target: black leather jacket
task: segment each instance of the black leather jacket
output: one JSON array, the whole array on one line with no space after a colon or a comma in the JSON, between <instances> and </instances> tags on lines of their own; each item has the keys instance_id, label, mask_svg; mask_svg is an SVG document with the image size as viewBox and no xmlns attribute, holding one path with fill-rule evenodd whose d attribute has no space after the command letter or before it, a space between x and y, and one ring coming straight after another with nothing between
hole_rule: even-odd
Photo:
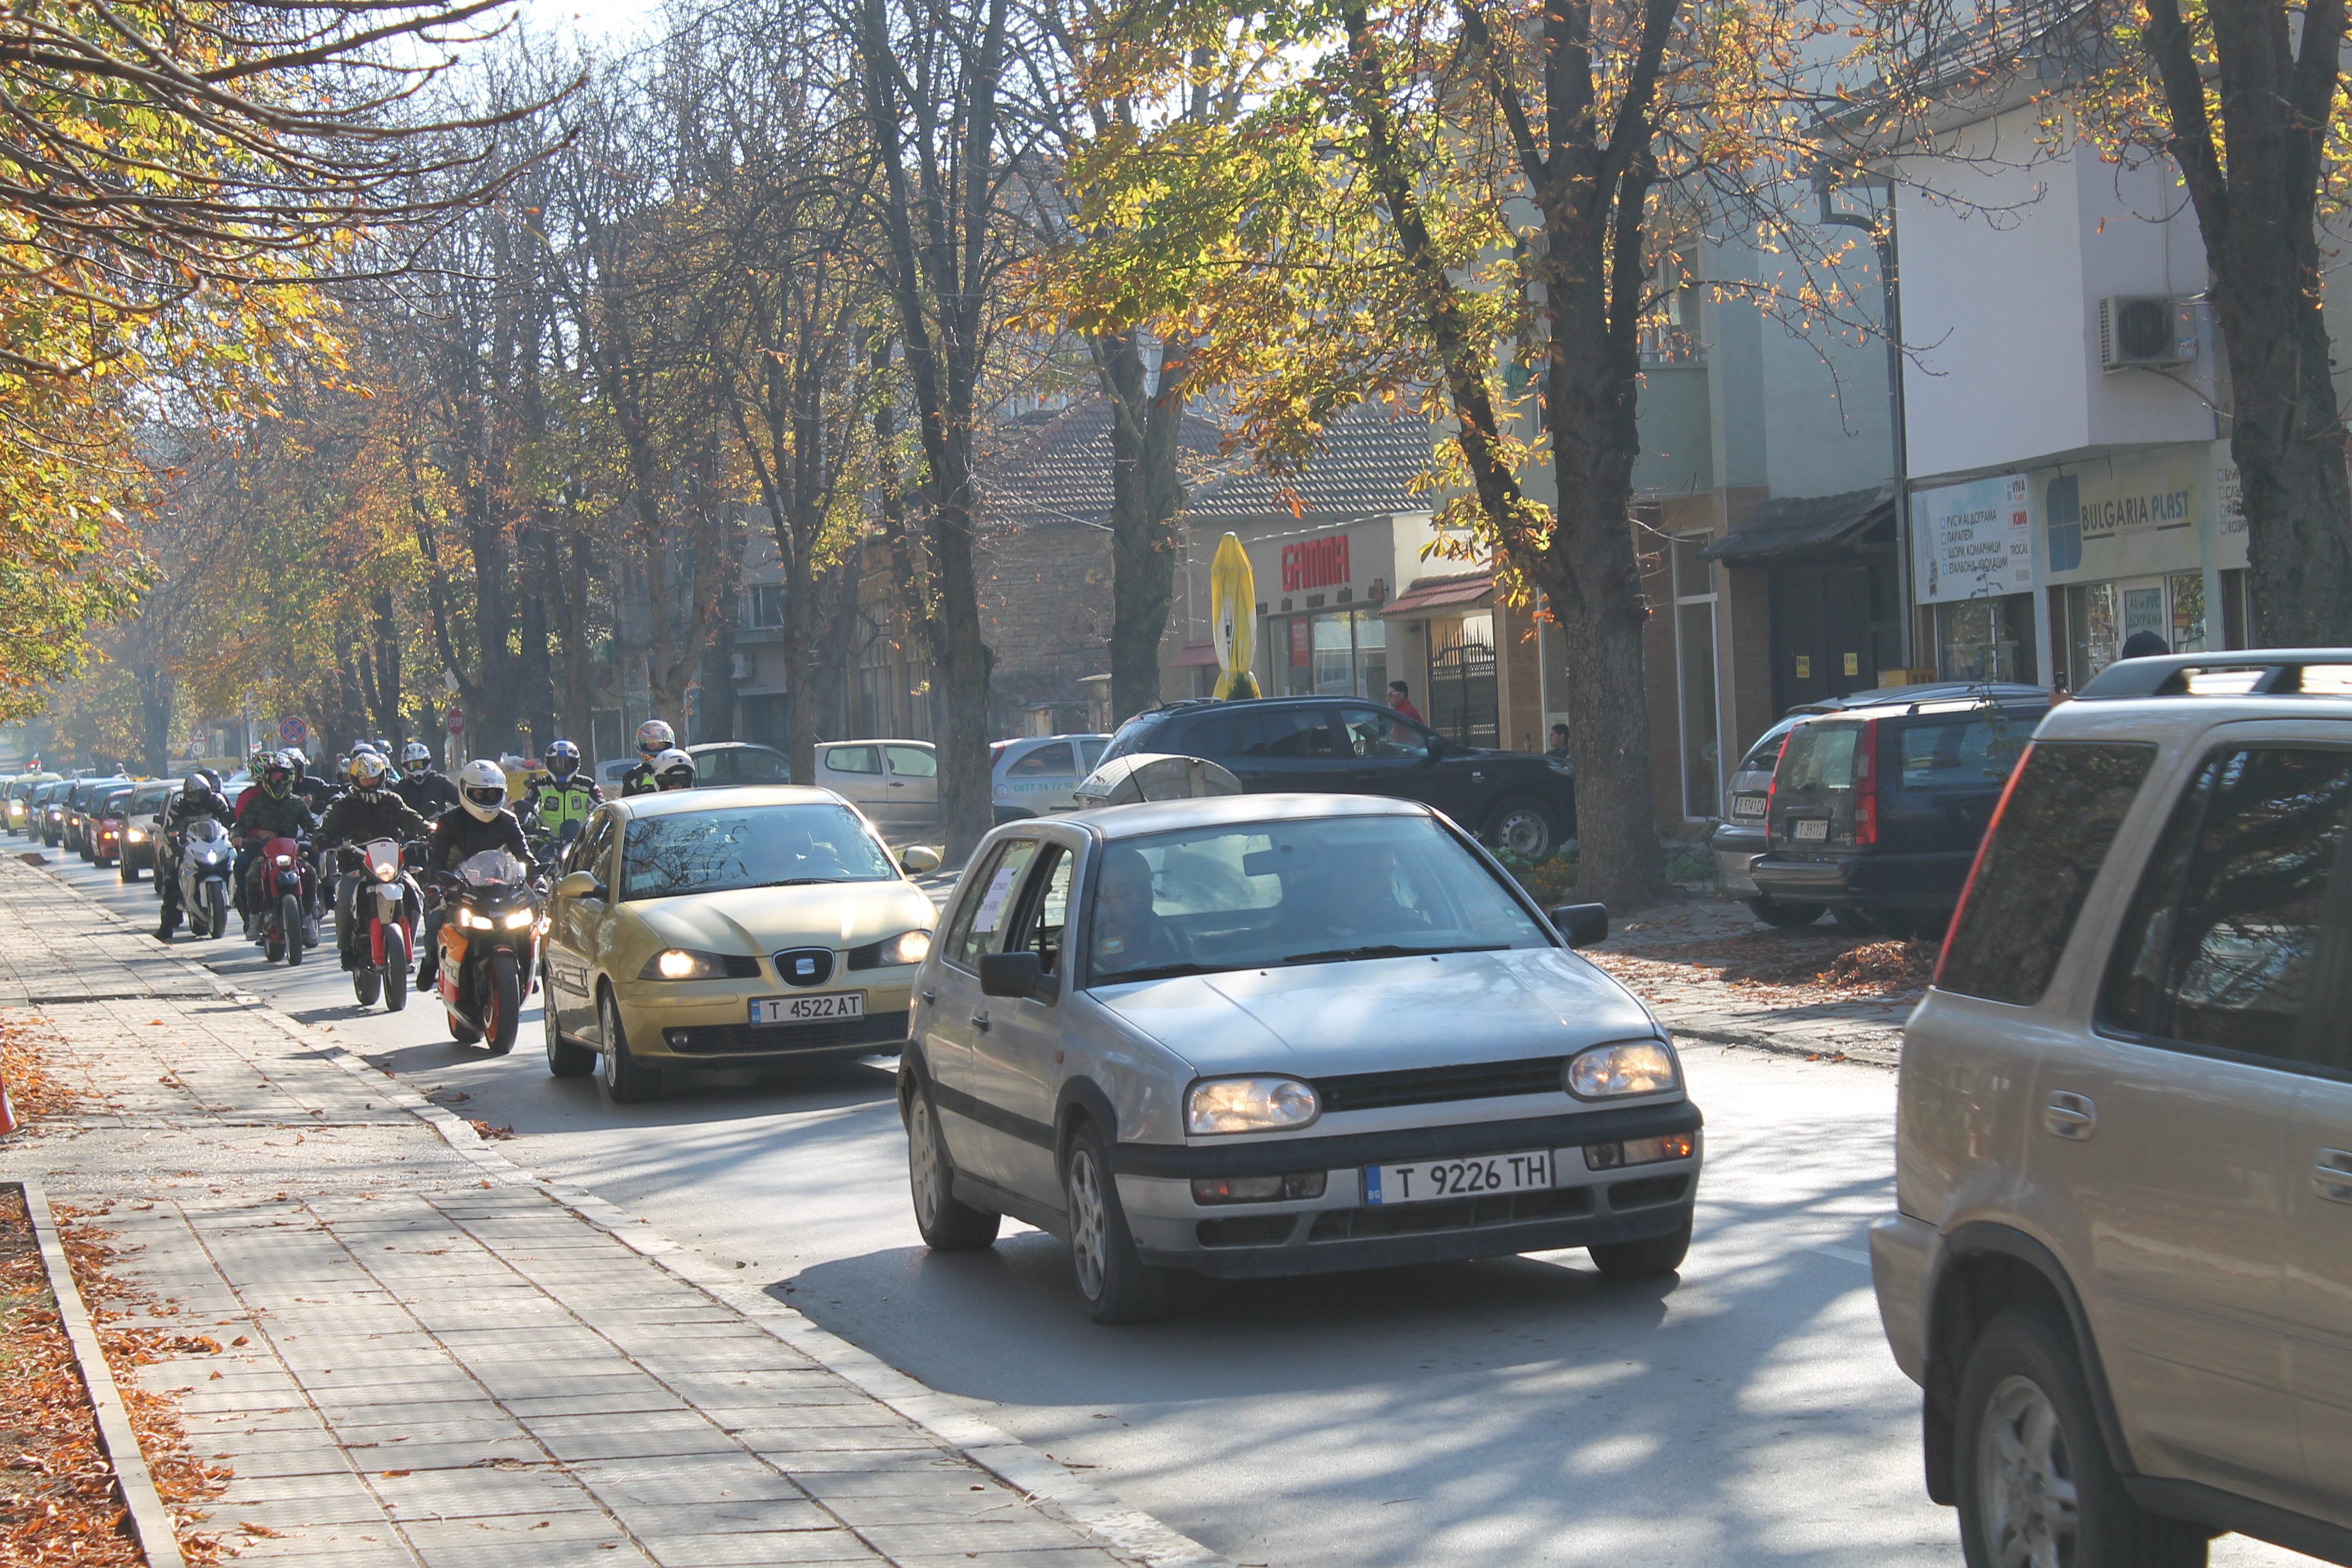
<instances>
[{"instance_id":1,"label":"black leather jacket","mask_svg":"<svg viewBox=\"0 0 2352 1568\"><path fill-rule=\"evenodd\" d=\"M426 853L426 868L448 872L477 853L503 848L527 863L532 858L519 821L511 811L502 809L486 823L461 806L444 813L433 826Z\"/></svg>"},{"instance_id":2,"label":"black leather jacket","mask_svg":"<svg viewBox=\"0 0 2352 1568\"><path fill-rule=\"evenodd\" d=\"M403 776L392 788L414 811L429 819L434 818L459 805L459 796L455 785L438 773L426 770Z\"/></svg>"},{"instance_id":3,"label":"black leather jacket","mask_svg":"<svg viewBox=\"0 0 2352 1568\"><path fill-rule=\"evenodd\" d=\"M230 803L217 792L210 791L191 795L184 791L174 795L163 818L162 828L166 837L176 838L196 820L210 816L226 827L233 820L234 809Z\"/></svg>"},{"instance_id":4,"label":"black leather jacket","mask_svg":"<svg viewBox=\"0 0 2352 1568\"><path fill-rule=\"evenodd\" d=\"M390 838L403 843L427 836L433 826L388 788L371 791L351 790L340 797L327 811L318 835L321 844L361 843L378 838Z\"/></svg>"}]
</instances>

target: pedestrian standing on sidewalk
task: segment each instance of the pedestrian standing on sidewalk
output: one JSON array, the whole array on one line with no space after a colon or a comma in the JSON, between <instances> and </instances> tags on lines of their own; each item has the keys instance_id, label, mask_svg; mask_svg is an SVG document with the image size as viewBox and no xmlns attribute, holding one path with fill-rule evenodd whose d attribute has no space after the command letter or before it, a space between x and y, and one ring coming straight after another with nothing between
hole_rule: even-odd
<instances>
[{"instance_id":1,"label":"pedestrian standing on sidewalk","mask_svg":"<svg viewBox=\"0 0 2352 1568\"><path fill-rule=\"evenodd\" d=\"M1388 684L1388 706L1396 712L1417 722L1425 722L1420 711L1410 700L1408 685L1403 679L1395 679Z\"/></svg>"}]
</instances>

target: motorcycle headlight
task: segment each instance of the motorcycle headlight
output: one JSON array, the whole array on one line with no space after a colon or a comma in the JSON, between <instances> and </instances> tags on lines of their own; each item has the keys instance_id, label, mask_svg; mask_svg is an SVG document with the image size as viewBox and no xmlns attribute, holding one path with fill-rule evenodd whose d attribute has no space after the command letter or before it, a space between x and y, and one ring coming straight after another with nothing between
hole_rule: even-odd
<instances>
[{"instance_id":1,"label":"motorcycle headlight","mask_svg":"<svg viewBox=\"0 0 2352 1568\"><path fill-rule=\"evenodd\" d=\"M724 978L726 972L725 960L719 954L688 950L666 949L653 955L640 972L639 979L678 981Z\"/></svg>"},{"instance_id":2,"label":"motorcycle headlight","mask_svg":"<svg viewBox=\"0 0 2352 1568\"><path fill-rule=\"evenodd\" d=\"M1570 1058L1564 1070L1564 1087L1578 1099L1592 1100L1669 1092L1680 1089L1678 1064L1670 1047L1661 1040L1646 1039L1622 1042L1592 1047Z\"/></svg>"},{"instance_id":3,"label":"motorcycle headlight","mask_svg":"<svg viewBox=\"0 0 2352 1568\"><path fill-rule=\"evenodd\" d=\"M459 914L459 921L462 927L483 930L493 930L495 922L488 917L479 915L467 910L460 910Z\"/></svg>"},{"instance_id":4,"label":"motorcycle headlight","mask_svg":"<svg viewBox=\"0 0 2352 1568\"><path fill-rule=\"evenodd\" d=\"M375 867L375 876L379 881L388 883L394 880L398 874L398 868L396 865L388 864Z\"/></svg>"},{"instance_id":5,"label":"motorcycle headlight","mask_svg":"<svg viewBox=\"0 0 2352 1568\"><path fill-rule=\"evenodd\" d=\"M274 861L277 866L282 868L291 867L294 862L294 857L281 854L274 857Z\"/></svg>"},{"instance_id":6,"label":"motorcycle headlight","mask_svg":"<svg viewBox=\"0 0 2352 1568\"><path fill-rule=\"evenodd\" d=\"M1319 1114L1319 1101L1311 1085L1285 1078L1253 1077L1205 1080L1193 1085L1187 1094L1187 1129L1192 1135L1296 1129L1312 1123Z\"/></svg>"},{"instance_id":7,"label":"motorcycle headlight","mask_svg":"<svg viewBox=\"0 0 2352 1568\"><path fill-rule=\"evenodd\" d=\"M880 945L879 963L883 965L911 965L922 963L928 957L931 947L931 932L915 929L886 942Z\"/></svg>"},{"instance_id":8,"label":"motorcycle headlight","mask_svg":"<svg viewBox=\"0 0 2352 1568\"><path fill-rule=\"evenodd\" d=\"M503 918L503 926L509 930L518 930L531 925L536 917L534 910L527 907L510 912Z\"/></svg>"}]
</instances>

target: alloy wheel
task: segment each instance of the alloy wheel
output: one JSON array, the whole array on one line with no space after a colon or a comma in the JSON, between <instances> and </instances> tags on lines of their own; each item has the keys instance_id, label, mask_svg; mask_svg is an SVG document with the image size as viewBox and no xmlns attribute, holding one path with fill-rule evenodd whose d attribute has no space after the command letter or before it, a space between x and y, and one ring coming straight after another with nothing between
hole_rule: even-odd
<instances>
[{"instance_id":1,"label":"alloy wheel","mask_svg":"<svg viewBox=\"0 0 2352 1568\"><path fill-rule=\"evenodd\" d=\"M935 1227L939 1217L941 1181L936 1135L927 1096L918 1089L912 1097L908 1126L910 1184L919 1226Z\"/></svg>"},{"instance_id":2,"label":"alloy wheel","mask_svg":"<svg viewBox=\"0 0 2352 1568\"><path fill-rule=\"evenodd\" d=\"M1108 1218L1100 1174L1089 1151L1080 1148L1072 1153L1067 1178L1072 1229L1071 1242L1077 1280L1082 1292L1090 1301L1101 1297L1107 1273Z\"/></svg>"},{"instance_id":3,"label":"alloy wheel","mask_svg":"<svg viewBox=\"0 0 2352 1568\"><path fill-rule=\"evenodd\" d=\"M2073 1562L2079 1524L2079 1497L2063 1427L2054 1405L2042 1388L2028 1378L2012 1375L1995 1388L1980 1431L1978 1478L1984 1536L2004 1568L2060 1568Z\"/></svg>"}]
</instances>

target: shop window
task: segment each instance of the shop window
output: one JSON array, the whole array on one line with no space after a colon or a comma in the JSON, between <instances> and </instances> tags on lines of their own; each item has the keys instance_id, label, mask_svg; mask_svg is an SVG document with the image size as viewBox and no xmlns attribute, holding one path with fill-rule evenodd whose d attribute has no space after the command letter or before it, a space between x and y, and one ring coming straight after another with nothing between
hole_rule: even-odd
<instances>
[{"instance_id":1,"label":"shop window","mask_svg":"<svg viewBox=\"0 0 2352 1568\"><path fill-rule=\"evenodd\" d=\"M2057 675L2075 691L2119 657L2124 644L2142 631L2157 637L2169 652L2198 652L2209 647L2209 620L2202 573L2186 573L2161 576L2071 585L2055 603L2063 611L2063 630L2058 640L2068 662Z\"/></svg>"},{"instance_id":2,"label":"shop window","mask_svg":"<svg viewBox=\"0 0 2352 1568\"><path fill-rule=\"evenodd\" d=\"M2026 594L1983 597L1935 605L1937 658L1941 679L2034 683L2037 667L2032 595Z\"/></svg>"}]
</instances>

